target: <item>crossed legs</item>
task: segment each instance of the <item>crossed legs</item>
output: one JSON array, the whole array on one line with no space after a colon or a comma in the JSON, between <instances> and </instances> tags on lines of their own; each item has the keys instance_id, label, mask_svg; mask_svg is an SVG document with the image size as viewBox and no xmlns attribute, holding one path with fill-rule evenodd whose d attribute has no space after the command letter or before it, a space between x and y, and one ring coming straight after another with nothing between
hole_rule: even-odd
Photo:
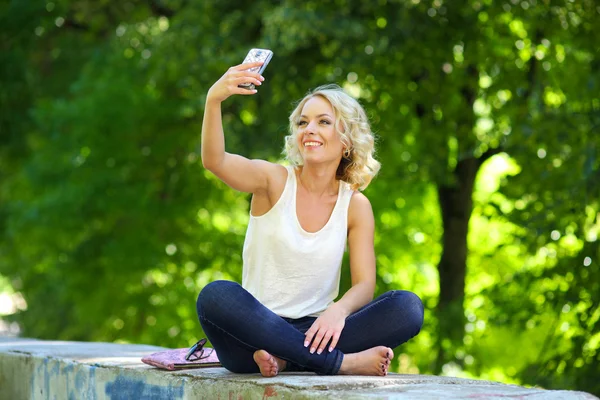
<instances>
[{"instance_id":1,"label":"crossed legs","mask_svg":"<svg viewBox=\"0 0 600 400\"><path fill-rule=\"evenodd\" d=\"M423 306L418 296L406 291L390 291L380 296L348 317L336 349L313 355L303 346L304 334L316 318L307 317L297 320L285 319L274 314L237 283L226 281L215 281L206 286L199 295L197 305L198 316L205 333L215 348L224 367L236 373L261 373L267 376L273 376L284 369L291 371L311 371L321 374L341 374L384 375L393 355L392 349L418 334L423 322Z\"/></svg>"}]
</instances>

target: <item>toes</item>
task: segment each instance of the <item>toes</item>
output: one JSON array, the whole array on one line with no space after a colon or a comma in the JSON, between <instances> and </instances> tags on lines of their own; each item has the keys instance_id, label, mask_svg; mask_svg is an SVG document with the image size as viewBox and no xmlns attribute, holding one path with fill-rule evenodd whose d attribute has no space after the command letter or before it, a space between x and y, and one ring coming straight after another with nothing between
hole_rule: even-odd
<instances>
[{"instance_id":1,"label":"toes","mask_svg":"<svg viewBox=\"0 0 600 400\"><path fill-rule=\"evenodd\" d=\"M263 350L259 350L254 354L254 359L258 366L262 375L266 377L272 377L278 375L278 366L276 361L272 355Z\"/></svg>"},{"instance_id":2,"label":"toes","mask_svg":"<svg viewBox=\"0 0 600 400\"><path fill-rule=\"evenodd\" d=\"M275 375L278 374L279 370L279 366L276 359L273 357L271 357L271 360L272 370Z\"/></svg>"},{"instance_id":3,"label":"toes","mask_svg":"<svg viewBox=\"0 0 600 400\"><path fill-rule=\"evenodd\" d=\"M393 351L392 350L388 348L387 350L387 354L386 355L389 360L393 359L394 357Z\"/></svg>"}]
</instances>

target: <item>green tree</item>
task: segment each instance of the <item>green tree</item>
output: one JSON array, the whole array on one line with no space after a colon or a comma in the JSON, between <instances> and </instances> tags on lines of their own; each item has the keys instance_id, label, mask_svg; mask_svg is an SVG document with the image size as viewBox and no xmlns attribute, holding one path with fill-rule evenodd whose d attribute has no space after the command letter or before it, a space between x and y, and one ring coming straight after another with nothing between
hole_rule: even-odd
<instances>
[{"instance_id":1,"label":"green tree","mask_svg":"<svg viewBox=\"0 0 600 400\"><path fill-rule=\"evenodd\" d=\"M378 136L382 173L367 191L377 215L378 292L394 288L417 290L429 310L425 330L405 348L398 367L409 370L457 372L503 380L600 392L593 376L599 365L598 319L599 144L598 37L599 8L591 1L469 1L451 5L440 1L329 1L287 2L106 1L96 4L77 0L50 3L12 2L1 6L0 129L0 270L27 299L28 310L15 316L26 335L65 339L138 341L181 347L199 334L193 304L199 289L214 278L240 279L242 241L248 210L248 196L232 192L202 170L198 162L198 138L205 92L227 67L239 63L250 47L268 47L276 52L258 96L229 99L224 112L228 148L250 156L277 160L292 103L311 87L337 81L366 106ZM528 350L510 359L503 352L507 333ZM500 377L492 374L497 368L508 371Z\"/></svg>"}]
</instances>

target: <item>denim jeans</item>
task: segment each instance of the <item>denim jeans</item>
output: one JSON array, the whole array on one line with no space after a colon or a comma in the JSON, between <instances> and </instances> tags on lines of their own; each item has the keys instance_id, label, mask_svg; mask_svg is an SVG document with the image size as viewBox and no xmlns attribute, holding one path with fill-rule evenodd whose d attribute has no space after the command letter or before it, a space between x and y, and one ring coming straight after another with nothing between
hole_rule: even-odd
<instances>
[{"instance_id":1,"label":"denim jeans","mask_svg":"<svg viewBox=\"0 0 600 400\"><path fill-rule=\"evenodd\" d=\"M310 371L325 375L337 374L341 366L344 354L358 352L377 346L384 346L395 348L418 334L423 324L424 310L422 302L417 295L407 291L390 291L378 297L346 318L345 325L335 349L331 353L327 348L320 354L309 352L310 347L304 347L304 334L317 318L311 317L292 319L280 317L271 311L237 283L228 281L216 281L207 285L200 293L197 302L198 317L205 333L215 349L223 366L232 372L239 373L257 373L259 369L253 358L253 352L262 349L279 358L287 361L286 371Z\"/></svg>"}]
</instances>

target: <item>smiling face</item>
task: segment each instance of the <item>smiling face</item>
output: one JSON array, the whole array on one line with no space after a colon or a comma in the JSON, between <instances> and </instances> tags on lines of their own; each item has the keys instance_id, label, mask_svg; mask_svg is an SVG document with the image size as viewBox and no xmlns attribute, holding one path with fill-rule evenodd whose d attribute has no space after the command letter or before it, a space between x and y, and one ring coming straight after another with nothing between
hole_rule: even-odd
<instances>
[{"instance_id":1,"label":"smiling face","mask_svg":"<svg viewBox=\"0 0 600 400\"><path fill-rule=\"evenodd\" d=\"M289 133L285 138L284 154L287 160L294 166L302 166L308 163L314 165L319 164L328 166L332 165L336 166L336 179L342 180L350 184L353 190L361 190L367 187L380 168L380 164L374 157L374 150L375 138L371 128L365 111L358 101L352 97L337 85L328 84L317 87L300 100L289 117Z\"/></svg>"},{"instance_id":2,"label":"smiling face","mask_svg":"<svg viewBox=\"0 0 600 400\"><path fill-rule=\"evenodd\" d=\"M314 96L305 103L302 109L301 114L297 121L297 144L304 162L320 162L335 161L338 165L344 150L344 146L335 127L335 114L330 102L321 96Z\"/></svg>"}]
</instances>

